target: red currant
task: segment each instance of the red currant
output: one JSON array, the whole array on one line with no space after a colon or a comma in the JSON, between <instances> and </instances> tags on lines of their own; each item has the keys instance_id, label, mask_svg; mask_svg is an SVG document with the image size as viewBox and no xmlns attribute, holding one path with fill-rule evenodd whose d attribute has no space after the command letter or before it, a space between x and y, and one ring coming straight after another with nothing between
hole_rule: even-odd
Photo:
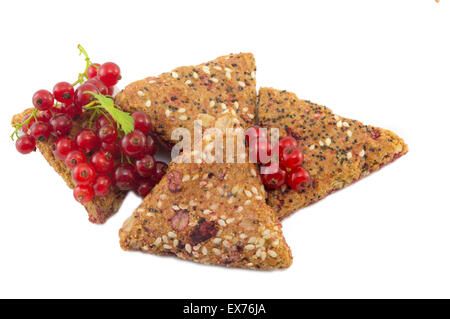
<instances>
[{"instance_id":1,"label":"red currant","mask_svg":"<svg viewBox=\"0 0 450 319\"><path fill-rule=\"evenodd\" d=\"M151 178L155 185L161 180L166 173L168 166L166 163L160 161L156 161L155 169L155 173L151 176Z\"/></svg>"},{"instance_id":2,"label":"red currant","mask_svg":"<svg viewBox=\"0 0 450 319\"><path fill-rule=\"evenodd\" d=\"M76 104L72 102L73 103L66 103L62 104L61 108L62 112L67 114L72 118L74 118L82 114L83 110L81 106L77 105Z\"/></svg>"},{"instance_id":3,"label":"red currant","mask_svg":"<svg viewBox=\"0 0 450 319\"><path fill-rule=\"evenodd\" d=\"M73 168L72 173L72 178L74 182L78 185L88 185L90 184L94 181L95 177L95 171L94 166L88 163L79 163Z\"/></svg>"},{"instance_id":4,"label":"red currant","mask_svg":"<svg viewBox=\"0 0 450 319\"><path fill-rule=\"evenodd\" d=\"M271 146L268 142L266 138L260 138L255 141L250 140L250 148L249 146L250 154L250 161L255 162L264 164L270 161L271 157Z\"/></svg>"},{"instance_id":5,"label":"red currant","mask_svg":"<svg viewBox=\"0 0 450 319\"><path fill-rule=\"evenodd\" d=\"M92 200L94 193L92 186L88 185L78 185L74 188L73 193L75 198L78 202L82 203L86 203Z\"/></svg>"},{"instance_id":6,"label":"red currant","mask_svg":"<svg viewBox=\"0 0 450 319\"><path fill-rule=\"evenodd\" d=\"M134 188L137 177L137 175L133 166L127 163L122 163L115 168L114 173L114 180L115 184L119 189L124 190L130 190Z\"/></svg>"},{"instance_id":7,"label":"red currant","mask_svg":"<svg viewBox=\"0 0 450 319\"><path fill-rule=\"evenodd\" d=\"M99 69L100 65L101 64L95 63L88 67L87 74L88 79L90 79L96 77L98 72L98 67Z\"/></svg>"},{"instance_id":8,"label":"red currant","mask_svg":"<svg viewBox=\"0 0 450 319\"><path fill-rule=\"evenodd\" d=\"M35 139L31 136L28 135L24 135L17 140L16 141L16 147L17 151L23 154L27 154L35 150Z\"/></svg>"},{"instance_id":9,"label":"red currant","mask_svg":"<svg viewBox=\"0 0 450 319\"><path fill-rule=\"evenodd\" d=\"M285 167L286 168L293 169L302 165L303 161L303 153L295 146L287 146L283 149L282 149L280 154L279 154L281 165Z\"/></svg>"},{"instance_id":10,"label":"red currant","mask_svg":"<svg viewBox=\"0 0 450 319\"><path fill-rule=\"evenodd\" d=\"M152 176L155 172L156 168L156 163L152 155L144 155L144 156L138 159L135 164L137 173L142 177L148 177Z\"/></svg>"},{"instance_id":11,"label":"red currant","mask_svg":"<svg viewBox=\"0 0 450 319\"><path fill-rule=\"evenodd\" d=\"M260 138L267 139L267 129L259 127L260 126L254 126L247 128L245 131L245 137L247 144L248 145L249 145L255 141Z\"/></svg>"},{"instance_id":12,"label":"red currant","mask_svg":"<svg viewBox=\"0 0 450 319\"><path fill-rule=\"evenodd\" d=\"M87 82L82 84L76 89L75 94L75 98L74 100L76 105L81 107L86 105L93 101L94 100L94 96L86 92L89 91L98 94L100 93L99 89L92 83L87 83Z\"/></svg>"},{"instance_id":13,"label":"red currant","mask_svg":"<svg viewBox=\"0 0 450 319\"><path fill-rule=\"evenodd\" d=\"M31 127L36 121L34 117L32 117L27 124L24 124L21 128L22 132L28 134L29 130ZM28 119L31 115L28 115L24 117L23 123Z\"/></svg>"},{"instance_id":14,"label":"red currant","mask_svg":"<svg viewBox=\"0 0 450 319\"><path fill-rule=\"evenodd\" d=\"M36 122L31 126L30 131L30 135L37 140L42 142L46 140L47 140L50 135L51 131L51 128L49 124L44 122Z\"/></svg>"},{"instance_id":15,"label":"red currant","mask_svg":"<svg viewBox=\"0 0 450 319\"><path fill-rule=\"evenodd\" d=\"M264 185L269 188L273 189L281 187L285 182L286 180L287 172L276 162L270 162L261 167L261 178Z\"/></svg>"},{"instance_id":16,"label":"red currant","mask_svg":"<svg viewBox=\"0 0 450 319\"><path fill-rule=\"evenodd\" d=\"M99 175L101 176L97 176L93 184L93 189L96 196L103 196L107 195L110 191L111 185L112 185L112 181L110 177L105 175Z\"/></svg>"},{"instance_id":17,"label":"red currant","mask_svg":"<svg viewBox=\"0 0 450 319\"><path fill-rule=\"evenodd\" d=\"M118 142L116 141L115 141L111 143L102 143L100 149L109 152L115 158L119 157L121 153L120 150L120 146Z\"/></svg>"},{"instance_id":18,"label":"red currant","mask_svg":"<svg viewBox=\"0 0 450 319\"><path fill-rule=\"evenodd\" d=\"M152 135L148 135L145 149L144 153L146 153L153 156L154 155L156 154L157 150L158 147L156 142Z\"/></svg>"},{"instance_id":19,"label":"red currant","mask_svg":"<svg viewBox=\"0 0 450 319\"><path fill-rule=\"evenodd\" d=\"M49 122L53 115L52 114L50 110L46 110L48 111L41 111L37 112L36 116L38 121L41 122L49 123Z\"/></svg>"},{"instance_id":20,"label":"red currant","mask_svg":"<svg viewBox=\"0 0 450 319\"><path fill-rule=\"evenodd\" d=\"M107 62L103 64L102 64L98 70L98 76L101 81L107 86L114 86L120 79L120 69L118 65L112 62Z\"/></svg>"},{"instance_id":21,"label":"red currant","mask_svg":"<svg viewBox=\"0 0 450 319\"><path fill-rule=\"evenodd\" d=\"M102 129L100 128L107 125L112 125L116 128L117 126L117 124L108 112L107 116L103 115L103 114L99 116L96 122L97 131L98 130Z\"/></svg>"},{"instance_id":22,"label":"red currant","mask_svg":"<svg viewBox=\"0 0 450 319\"><path fill-rule=\"evenodd\" d=\"M73 125L71 117L68 114L60 113L53 116L50 121L50 125L52 126L52 132L57 136L62 136L68 134L72 128Z\"/></svg>"},{"instance_id":23,"label":"red currant","mask_svg":"<svg viewBox=\"0 0 450 319\"><path fill-rule=\"evenodd\" d=\"M108 124L101 127L98 132L98 135L102 143L111 143L117 140L117 133L118 135L116 128L112 125Z\"/></svg>"},{"instance_id":24,"label":"red currant","mask_svg":"<svg viewBox=\"0 0 450 319\"><path fill-rule=\"evenodd\" d=\"M135 130L130 133L123 136L120 142L121 149L124 154L131 157L136 157L144 153L146 146L147 141L146 137L140 130Z\"/></svg>"},{"instance_id":25,"label":"red currant","mask_svg":"<svg viewBox=\"0 0 450 319\"><path fill-rule=\"evenodd\" d=\"M296 147L298 146L297 142L294 138L290 136L286 136L278 141L277 146L278 146L279 154L281 154L282 150L289 146L293 146Z\"/></svg>"},{"instance_id":26,"label":"red currant","mask_svg":"<svg viewBox=\"0 0 450 319\"><path fill-rule=\"evenodd\" d=\"M154 185L153 181L149 179L141 179L138 184L135 191L137 195L143 198L150 192Z\"/></svg>"},{"instance_id":27,"label":"red currant","mask_svg":"<svg viewBox=\"0 0 450 319\"><path fill-rule=\"evenodd\" d=\"M151 121L149 116L143 112L139 111L132 113L132 116L134 120L134 125L135 129L139 130L146 135L149 134L152 128Z\"/></svg>"},{"instance_id":28,"label":"red currant","mask_svg":"<svg viewBox=\"0 0 450 319\"><path fill-rule=\"evenodd\" d=\"M110 86L109 88L108 86L108 95L113 96L114 94L115 87L114 86Z\"/></svg>"},{"instance_id":29,"label":"red currant","mask_svg":"<svg viewBox=\"0 0 450 319\"><path fill-rule=\"evenodd\" d=\"M35 108L39 110L44 111L49 109L53 106L54 102L54 98L51 92L50 92L46 90L38 90L33 96L32 101Z\"/></svg>"},{"instance_id":30,"label":"red currant","mask_svg":"<svg viewBox=\"0 0 450 319\"><path fill-rule=\"evenodd\" d=\"M111 172L114 168L114 159L111 153L104 151L101 150L94 153L91 158L91 162L97 172L101 174L105 174Z\"/></svg>"},{"instance_id":31,"label":"red currant","mask_svg":"<svg viewBox=\"0 0 450 319\"><path fill-rule=\"evenodd\" d=\"M86 157L85 153L79 150L71 150L67 155L65 159L65 165L72 169L78 164L81 163L86 163L87 160Z\"/></svg>"},{"instance_id":32,"label":"red currant","mask_svg":"<svg viewBox=\"0 0 450 319\"><path fill-rule=\"evenodd\" d=\"M100 140L96 133L93 130L89 129L82 129L77 135L75 139L78 147L83 151L87 153L94 151L100 146Z\"/></svg>"},{"instance_id":33,"label":"red currant","mask_svg":"<svg viewBox=\"0 0 450 319\"><path fill-rule=\"evenodd\" d=\"M294 190L300 191L309 186L311 182L311 179L309 174L307 170L306 170L302 167L297 167L289 172L287 178L287 183L290 188Z\"/></svg>"},{"instance_id":34,"label":"red currant","mask_svg":"<svg viewBox=\"0 0 450 319\"><path fill-rule=\"evenodd\" d=\"M53 88L53 94L55 99L60 102L65 103L72 101L74 97L74 89L72 85L70 83L66 82L58 82Z\"/></svg>"},{"instance_id":35,"label":"red currant","mask_svg":"<svg viewBox=\"0 0 450 319\"><path fill-rule=\"evenodd\" d=\"M68 154L69 153L77 148L75 141L69 137L65 136L59 138L55 141L53 154L57 159L61 160L65 160Z\"/></svg>"},{"instance_id":36,"label":"red currant","mask_svg":"<svg viewBox=\"0 0 450 319\"><path fill-rule=\"evenodd\" d=\"M108 94L108 89L106 85L100 80L99 81L98 77L95 77L90 79L86 82L84 83L88 83L92 84L97 87L98 90L101 94L106 95Z\"/></svg>"}]
</instances>

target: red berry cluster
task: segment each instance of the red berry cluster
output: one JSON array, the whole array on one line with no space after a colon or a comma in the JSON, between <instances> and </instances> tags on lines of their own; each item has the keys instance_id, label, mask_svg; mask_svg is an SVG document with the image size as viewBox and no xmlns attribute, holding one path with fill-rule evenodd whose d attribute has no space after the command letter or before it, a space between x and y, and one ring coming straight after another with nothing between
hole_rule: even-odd
<instances>
[{"instance_id":1,"label":"red berry cluster","mask_svg":"<svg viewBox=\"0 0 450 319\"><path fill-rule=\"evenodd\" d=\"M140 196L145 197L164 175L167 168L165 163L157 161L153 157L158 149L154 138L150 135L151 127L150 118L144 112L136 112L132 114L135 124L135 129L131 132L120 137L115 121L110 116L100 115L96 122L93 129L82 129L73 140L67 136L60 137L55 143L54 156L65 161L66 165L72 169L72 179L77 185L74 190L74 198L83 203L90 201L94 196L105 196L111 191L111 187L116 187L121 190L133 190ZM127 158L128 162L121 162L123 158Z\"/></svg>"},{"instance_id":2,"label":"red berry cluster","mask_svg":"<svg viewBox=\"0 0 450 319\"><path fill-rule=\"evenodd\" d=\"M261 175L262 182L267 188L274 189L286 185L295 190L300 191L309 186L311 182L309 172L300 166L303 164L303 153L299 148L297 142L293 137L289 136L280 139L274 147L278 149L278 161L274 161L272 147L268 140L267 134L267 130L257 126L246 129L245 136L250 152L250 159L255 159L260 164L262 164Z\"/></svg>"},{"instance_id":3,"label":"red berry cluster","mask_svg":"<svg viewBox=\"0 0 450 319\"><path fill-rule=\"evenodd\" d=\"M31 115L27 116L21 124L16 126L12 139L20 128L24 134L16 140L16 149L23 154L27 154L34 150L36 141L45 141L52 135L56 138L53 148L53 153L56 158L64 162L72 171L72 178L75 183L74 196L81 203L89 202L94 196L106 196L114 186L121 190L134 190L139 195L143 197L148 194L152 187L159 182L167 168L167 164L155 161L153 156L157 150L157 145L154 138L150 135L151 127L150 117L142 112L136 112L132 115L134 122L134 130L127 134L120 130L118 125L109 113L102 111L93 125L78 132L74 139L68 136L72 129L74 120L85 111L89 110L90 106L95 105L95 98L91 93L106 95L112 95L116 84L120 79L120 69L117 64L110 62L102 64L92 64L83 48L79 47L81 52L85 54L87 63L85 72L80 74L77 82L73 84L66 82L60 82L55 85L52 92L45 90L39 90L33 95L32 102L35 107Z\"/></svg>"}]
</instances>

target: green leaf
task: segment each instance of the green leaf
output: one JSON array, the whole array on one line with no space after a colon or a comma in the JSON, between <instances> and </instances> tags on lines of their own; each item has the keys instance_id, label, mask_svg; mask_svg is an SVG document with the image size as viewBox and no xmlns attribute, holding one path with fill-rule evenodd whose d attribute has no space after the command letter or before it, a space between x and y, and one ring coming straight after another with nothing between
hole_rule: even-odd
<instances>
[{"instance_id":1,"label":"green leaf","mask_svg":"<svg viewBox=\"0 0 450 319\"><path fill-rule=\"evenodd\" d=\"M128 113L116 108L114 102L114 100L110 97L105 96L101 94L97 94L90 91L85 92L94 96L98 100L99 106L108 112L125 134L131 133L134 129L134 120L132 116Z\"/></svg>"}]
</instances>

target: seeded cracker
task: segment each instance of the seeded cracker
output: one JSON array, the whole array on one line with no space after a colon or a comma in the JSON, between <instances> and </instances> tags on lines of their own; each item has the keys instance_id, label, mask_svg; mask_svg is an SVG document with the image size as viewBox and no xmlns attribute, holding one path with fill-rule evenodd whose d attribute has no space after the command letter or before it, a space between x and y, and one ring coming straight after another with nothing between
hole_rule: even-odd
<instances>
[{"instance_id":1,"label":"seeded cracker","mask_svg":"<svg viewBox=\"0 0 450 319\"><path fill-rule=\"evenodd\" d=\"M292 256L281 231L281 226L270 207L265 202L266 194L257 172L257 166L250 163L205 163L184 163L177 158L170 164L166 175L144 200L140 207L125 222L119 233L121 247L126 250L136 250L159 255L174 255L180 258L206 264L215 264L233 267L268 270L289 267L292 262ZM232 123L232 119L226 115L217 119L214 126L220 128L227 123Z\"/></svg>"},{"instance_id":2,"label":"seeded cracker","mask_svg":"<svg viewBox=\"0 0 450 319\"><path fill-rule=\"evenodd\" d=\"M89 202L82 204L88 212L90 222L98 224L104 223L107 219L118 211L127 192L117 190L114 188L108 195L101 197L94 196L94 198ZM68 186L72 189L76 186L72 180L71 174L71 170L66 166L64 162L58 159L53 155L52 148L54 144L55 138L51 135L47 141L43 142L36 141L37 149L40 151L47 161L64 180ZM90 114L89 112L84 112L79 119L73 121L73 127L69 136L73 139L79 131L87 126ZM19 114L12 117L12 124L18 124L22 122L26 116L31 114L33 109L30 108Z\"/></svg>"},{"instance_id":3,"label":"seeded cracker","mask_svg":"<svg viewBox=\"0 0 450 319\"><path fill-rule=\"evenodd\" d=\"M245 128L254 122L256 103L255 74L256 70L254 56L250 53L242 53L223 56L209 62L195 66L180 67L170 72L164 73L157 77L150 77L130 84L116 96L116 103L126 111L131 113L137 110L145 112L151 117L154 132L165 145L169 147L175 143L171 139L172 131L179 127L189 128L193 133L193 120L213 121L224 114L239 115L238 124ZM203 119L204 115L208 115L209 119Z\"/></svg>"},{"instance_id":4,"label":"seeded cracker","mask_svg":"<svg viewBox=\"0 0 450 319\"><path fill-rule=\"evenodd\" d=\"M404 141L395 134L387 130L367 125L355 120L344 118L334 114L329 108L306 101L298 99L294 93L267 88L261 88L259 92L258 113L260 126L280 128L280 137L288 135L294 136L304 153L304 162L303 167L309 171L312 181L312 186L300 192L285 188L277 189L268 191L268 204L273 208L277 215L281 219L301 208L322 199L329 194L344 187L377 170L407 153L408 148Z\"/></svg>"}]
</instances>

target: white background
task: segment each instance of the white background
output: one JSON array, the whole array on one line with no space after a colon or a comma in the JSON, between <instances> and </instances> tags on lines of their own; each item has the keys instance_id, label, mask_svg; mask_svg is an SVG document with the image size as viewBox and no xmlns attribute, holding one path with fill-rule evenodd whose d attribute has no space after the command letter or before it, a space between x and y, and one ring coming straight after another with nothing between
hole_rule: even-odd
<instances>
[{"instance_id":1,"label":"white background","mask_svg":"<svg viewBox=\"0 0 450 319\"><path fill-rule=\"evenodd\" d=\"M1 48L0 53L1 128L0 297L137 297L156 298L249 297L254 298L377 297L450 297L449 133L450 99L450 0L421 0L345 1L157 1L109 1L2 1L0 5ZM302 98L326 105L339 114L392 130L408 141L410 153L379 172L283 221L284 234L293 251L294 264L286 271L259 272L200 265L171 258L122 251L119 246L118 229L140 201L135 195L129 195L119 212L103 226L90 224L83 208L73 200L72 193L39 154L19 155L10 139L10 117L30 106L32 93L40 88L50 89L59 80L72 81L84 66L75 46L82 43L96 62L115 61L122 67L121 85L183 65L200 63L231 52L253 52L257 62L257 85L294 91Z\"/></svg>"}]
</instances>

